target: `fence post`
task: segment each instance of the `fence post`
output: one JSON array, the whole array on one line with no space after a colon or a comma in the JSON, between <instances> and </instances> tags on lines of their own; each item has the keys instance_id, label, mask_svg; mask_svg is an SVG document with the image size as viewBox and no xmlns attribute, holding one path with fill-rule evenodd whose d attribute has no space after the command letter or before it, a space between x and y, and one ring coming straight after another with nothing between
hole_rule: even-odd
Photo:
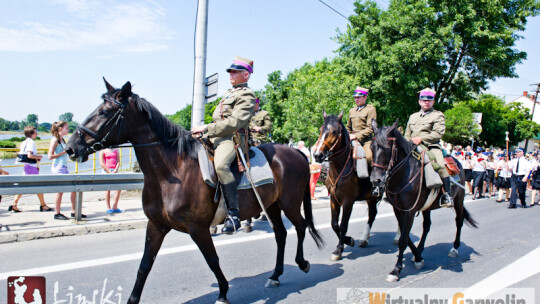
<instances>
[{"instance_id":1,"label":"fence post","mask_svg":"<svg viewBox=\"0 0 540 304\"><path fill-rule=\"evenodd\" d=\"M96 171L96 153L94 153L93 156L93 172L95 175Z\"/></svg>"},{"instance_id":2,"label":"fence post","mask_svg":"<svg viewBox=\"0 0 540 304\"><path fill-rule=\"evenodd\" d=\"M122 161L123 163L122 154L122 148L119 149L120 163L119 170L117 171L121 171L122 169Z\"/></svg>"},{"instance_id":3,"label":"fence post","mask_svg":"<svg viewBox=\"0 0 540 304\"><path fill-rule=\"evenodd\" d=\"M75 216L75 220L76 222L81 221L82 207L82 192L76 192L76 205Z\"/></svg>"}]
</instances>

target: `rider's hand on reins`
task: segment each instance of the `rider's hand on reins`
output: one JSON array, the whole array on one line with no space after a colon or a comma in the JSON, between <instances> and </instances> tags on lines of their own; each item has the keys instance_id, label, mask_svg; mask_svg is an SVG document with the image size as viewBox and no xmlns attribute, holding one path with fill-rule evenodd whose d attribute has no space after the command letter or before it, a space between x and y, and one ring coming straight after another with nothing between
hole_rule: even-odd
<instances>
[{"instance_id":1,"label":"rider's hand on reins","mask_svg":"<svg viewBox=\"0 0 540 304\"><path fill-rule=\"evenodd\" d=\"M193 137L198 138L202 137L203 133L207 131L208 129L207 125L203 125L201 126L197 126L193 128L192 128L191 132Z\"/></svg>"}]
</instances>

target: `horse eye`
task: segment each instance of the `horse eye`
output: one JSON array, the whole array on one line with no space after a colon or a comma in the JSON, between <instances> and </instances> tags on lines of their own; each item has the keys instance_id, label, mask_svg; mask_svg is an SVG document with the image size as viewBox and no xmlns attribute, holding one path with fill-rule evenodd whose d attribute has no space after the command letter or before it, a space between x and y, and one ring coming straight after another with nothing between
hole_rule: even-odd
<instances>
[{"instance_id":1,"label":"horse eye","mask_svg":"<svg viewBox=\"0 0 540 304\"><path fill-rule=\"evenodd\" d=\"M104 116L106 117L108 113L106 110L101 110L99 113L99 115Z\"/></svg>"}]
</instances>

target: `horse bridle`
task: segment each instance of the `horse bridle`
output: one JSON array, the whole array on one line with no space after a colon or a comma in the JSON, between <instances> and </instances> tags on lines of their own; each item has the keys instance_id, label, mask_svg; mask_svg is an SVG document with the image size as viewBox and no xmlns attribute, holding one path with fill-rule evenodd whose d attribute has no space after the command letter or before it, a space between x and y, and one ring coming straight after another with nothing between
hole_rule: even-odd
<instances>
[{"instance_id":1,"label":"horse bridle","mask_svg":"<svg viewBox=\"0 0 540 304\"><path fill-rule=\"evenodd\" d=\"M115 145L107 145L106 142L110 135L117 125L118 127L116 142L118 142L120 136L124 121L124 117L123 113L125 109L126 104L112 97L107 96L103 99L114 103L119 107L115 114L104 124L95 132L84 126L80 124L76 129L76 133L80 136L82 140L87 146L87 153L90 154L101 150L107 148L130 147L141 147L157 145L164 142L160 141L142 144L131 144L131 146ZM85 133L96 141L93 145L89 147L84 139L84 133ZM102 131L114 121L114 123L107 133L106 133L100 140L98 136Z\"/></svg>"},{"instance_id":2,"label":"horse bridle","mask_svg":"<svg viewBox=\"0 0 540 304\"><path fill-rule=\"evenodd\" d=\"M330 146L324 139L322 142L322 144L329 148L326 153L326 157L325 158L329 156L329 154L334 153L333 149L334 149L341 140L342 133L340 131L340 133L337 140L336 140L334 144ZM321 134L318 139L316 143L317 146L321 139L322 134Z\"/></svg>"},{"instance_id":3,"label":"horse bridle","mask_svg":"<svg viewBox=\"0 0 540 304\"><path fill-rule=\"evenodd\" d=\"M388 137L387 140L392 142L392 147L391 145L392 152L390 160L388 164L389 165L384 165L378 164L373 161L372 164L374 167L381 168L381 169L386 171L387 172L392 168L395 162L396 156L397 158L396 138L397 137ZM375 141L375 138L372 139Z\"/></svg>"}]
</instances>

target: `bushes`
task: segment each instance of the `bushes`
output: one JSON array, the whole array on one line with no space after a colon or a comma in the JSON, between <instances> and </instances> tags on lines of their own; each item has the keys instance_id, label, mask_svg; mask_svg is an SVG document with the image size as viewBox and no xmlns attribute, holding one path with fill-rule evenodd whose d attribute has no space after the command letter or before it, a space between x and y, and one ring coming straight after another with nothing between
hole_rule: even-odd
<instances>
[{"instance_id":1,"label":"bushes","mask_svg":"<svg viewBox=\"0 0 540 304\"><path fill-rule=\"evenodd\" d=\"M0 141L0 148L15 148L16 146L16 145L13 141L9 140L4 140Z\"/></svg>"}]
</instances>

